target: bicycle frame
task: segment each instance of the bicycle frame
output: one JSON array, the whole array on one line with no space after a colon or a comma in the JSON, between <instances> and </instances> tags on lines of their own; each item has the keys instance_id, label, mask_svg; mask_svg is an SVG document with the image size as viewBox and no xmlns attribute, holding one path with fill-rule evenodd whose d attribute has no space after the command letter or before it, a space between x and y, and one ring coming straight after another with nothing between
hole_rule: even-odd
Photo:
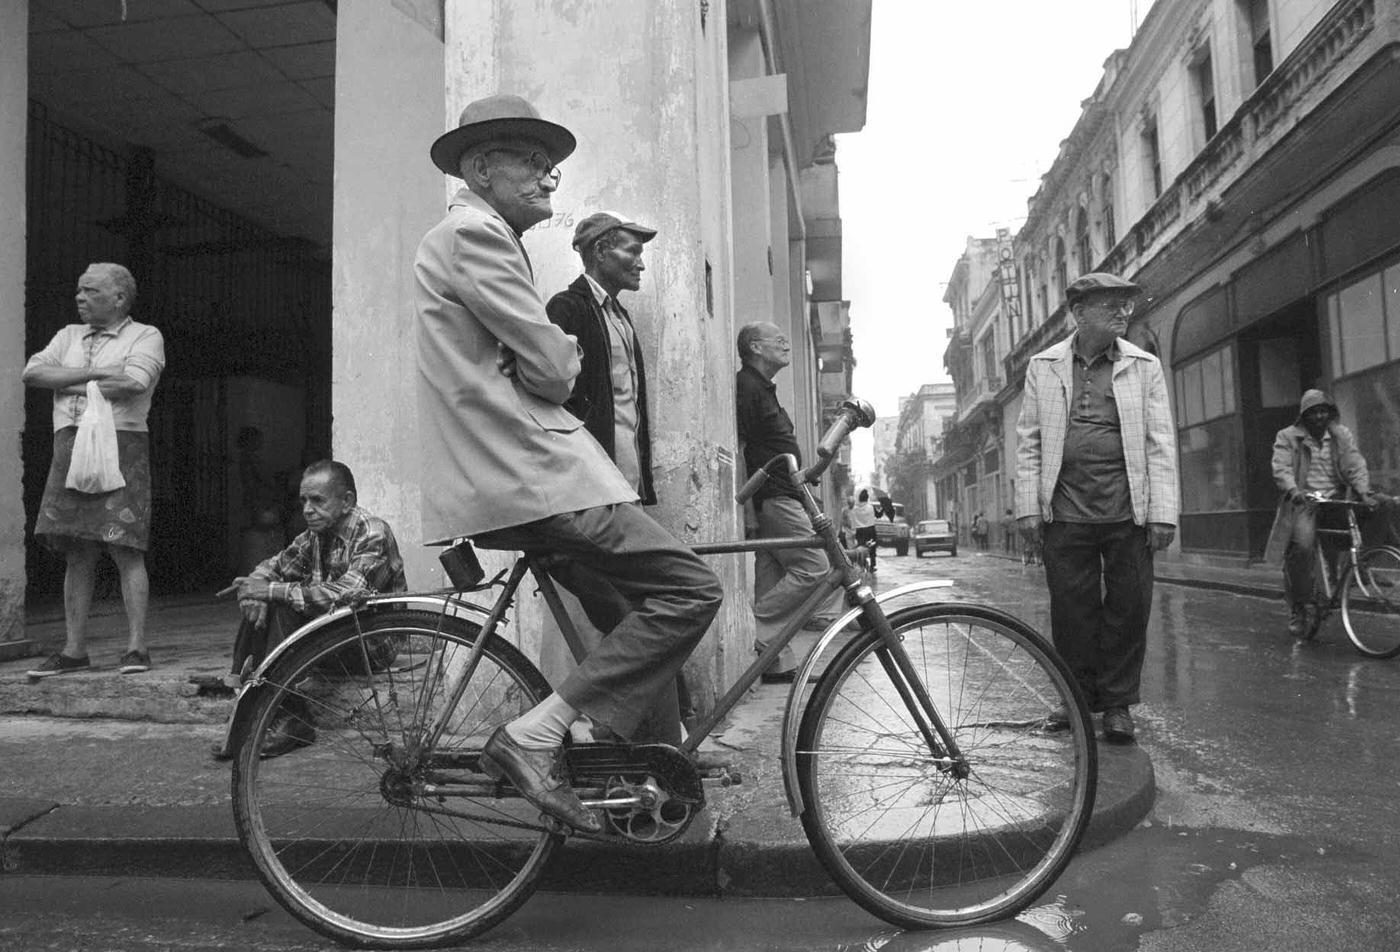
<instances>
[{"instance_id":1,"label":"bicycle frame","mask_svg":"<svg viewBox=\"0 0 1400 952\"><path fill-rule=\"evenodd\" d=\"M1318 506L1339 506L1345 509L1349 526L1345 529L1317 528L1316 533L1319 538L1315 548L1316 576L1322 587L1328 609L1335 608L1347 573L1356 573L1362 542L1360 528L1355 515L1356 503L1349 500L1317 499ZM1327 555L1321 542L1323 537L1344 537L1348 539L1348 549L1338 550L1336 571L1329 565ZM1358 575L1357 584L1365 586Z\"/></svg>"}]
</instances>

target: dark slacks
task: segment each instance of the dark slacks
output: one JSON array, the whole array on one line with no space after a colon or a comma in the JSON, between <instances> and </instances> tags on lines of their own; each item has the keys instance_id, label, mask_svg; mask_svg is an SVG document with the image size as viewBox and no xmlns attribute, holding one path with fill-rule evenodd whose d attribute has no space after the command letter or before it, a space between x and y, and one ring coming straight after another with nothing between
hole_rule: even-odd
<instances>
[{"instance_id":1,"label":"dark slacks","mask_svg":"<svg viewBox=\"0 0 1400 952\"><path fill-rule=\"evenodd\" d=\"M1075 674L1092 712L1138 703L1153 587L1153 559L1148 528L1129 522L1095 524L1048 521L1043 528L1043 555L1051 606L1053 644Z\"/></svg>"},{"instance_id":2,"label":"dark slacks","mask_svg":"<svg viewBox=\"0 0 1400 952\"><path fill-rule=\"evenodd\" d=\"M661 690L674 683L677 672L708 629L724 596L718 578L697 555L634 504L618 504L568 513L479 535L473 541L482 548L511 549L567 556L571 563L550 573L579 599L593 624L606 633L602 642L556 690L571 707L629 739Z\"/></svg>"},{"instance_id":3,"label":"dark slacks","mask_svg":"<svg viewBox=\"0 0 1400 952\"><path fill-rule=\"evenodd\" d=\"M1298 504L1294 509L1291 535L1284 555L1284 582L1286 598L1291 605L1305 601L1312 597L1316 583L1316 552L1318 544L1317 529L1348 529L1345 511L1335 507L1321 508ZM1332 557L1345 543L1336 537L1328 538L1324 550Z\"/></svg>"},{"instance_id":4,"label":"dark slacks","mask_svg":"<svg viewBox=\"0 0 1400 952\"><path fill-rule=\"evenodd\" d=\"M231 669L234 675L242 674L245 663L251 659L252 669L256 668L271 650L284 641L288 636L315 616L298 612L289 605L282 602L269 603L265 627L259 629L246 619L241 620L235 641Z\"/></svg>"}]
</instances>

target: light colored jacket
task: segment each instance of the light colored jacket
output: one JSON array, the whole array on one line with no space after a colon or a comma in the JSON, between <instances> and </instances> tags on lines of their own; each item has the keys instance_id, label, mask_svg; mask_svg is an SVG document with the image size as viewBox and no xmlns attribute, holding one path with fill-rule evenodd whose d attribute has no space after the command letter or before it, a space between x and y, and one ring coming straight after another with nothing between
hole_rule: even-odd
<instances>
[{"instance_id":1,"label":"light colored jacket","mask_svg":"<svg viewBox=\"0 0 1400 952\"><path fill-rule=\"evenodd\" d=\"M1174 430L1163 371L1159 359L1121 338L1116 343L1120 357L1113 365L1112 386L1117 406L1134 522L1176 525L1178 513L1177 457ZM1061 469L1073 389L1073 344L1076 334L1029 358L1021 410L1017 425L1016 482L1016 513L1018 517L1038 515L1046 521L1052 520L1052 500Z\"/></svg>"},{"instance_id":2,"label":"light colored jacket","mask_svg":"<svg viewBox=\"0 0 1400 952\"><path fill-rule=\"evenodd\" d=\"M1281 562L1292 534L1298 506L1286 496L1289 491L1304 487L1311 464L1311 447L1307 440L1308 433L1304 426L1297 422L1276 432L1271 464L1276 485L1284 495L1279 501L1263 557L1269 562ZM1327 427L1333 441L1331 473L1337 489L1348 487L1359 498L1365 498L1370 492L1368 467L1352 432L1334 419Z\"/></svg>"},{"instance_id":3,"label":"light colored jacket","mask_svg":"<svg viewBox=\"0 0 1400 952\"><path fill-rule=\"evenodd\" d=\"M415 261L420 433L422 448L422 508L424 541L431 544L598 506L635 501L638 497L597 442L561 404L568 399L580 366L577 342L548 320L525 249L513 229L477 196L462 188L453 196L447 216L422 239ZM516 376L507 378L497 366L499 343L515 355Z\"/></svg>"}]
</instances>

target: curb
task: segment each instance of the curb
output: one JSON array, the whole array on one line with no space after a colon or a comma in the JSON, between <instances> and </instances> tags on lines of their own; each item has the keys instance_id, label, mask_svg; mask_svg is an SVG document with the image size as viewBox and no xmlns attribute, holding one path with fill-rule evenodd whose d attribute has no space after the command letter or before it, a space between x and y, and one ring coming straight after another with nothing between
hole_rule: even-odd
<instances>
[{"instance_id":1,"label":"curb","mask_svg":"<svg viewBox=\"0 0 1400 952\"><path fill-rule=\"evenodd\" d=\"M799 820L789 815L784 802L756 802L740 787L707 791L710 803L678 841L659 847L589 841L570 842L553 859L541 887L544 891L645 895L735 896L781 898L841 895L806 841ZM5 873L28 875L133 876L248 880L256 877L251 862L238 840L229 806L61 806L44 800L0 800L0 862ZM1154 773L1149 755L1138 746L1116 747L1101 744L1097 803L1081 850L1101 845L1131 830L1150 810L1155 794Z\"/></svg>"}]
</instances>

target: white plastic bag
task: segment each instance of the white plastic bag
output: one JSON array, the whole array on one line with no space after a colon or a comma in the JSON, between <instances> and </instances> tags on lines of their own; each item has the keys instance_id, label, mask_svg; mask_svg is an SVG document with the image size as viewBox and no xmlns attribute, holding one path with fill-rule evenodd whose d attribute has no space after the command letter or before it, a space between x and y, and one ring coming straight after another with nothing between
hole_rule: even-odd
<instances>
[{"instance_id":1,"label":"white plastic bag","mask_svg":"<svg viewBox=\"0 0 1400 952\"><path fill-rule=\"evenodd\" d=\"M116 431L110 403L101 392L96 381L88 381L87 386L87 404L79 421L65 485L69 488L83 493L96 494L110 492L126 485L120 470Z\"/></svg>"}]
</instances>

